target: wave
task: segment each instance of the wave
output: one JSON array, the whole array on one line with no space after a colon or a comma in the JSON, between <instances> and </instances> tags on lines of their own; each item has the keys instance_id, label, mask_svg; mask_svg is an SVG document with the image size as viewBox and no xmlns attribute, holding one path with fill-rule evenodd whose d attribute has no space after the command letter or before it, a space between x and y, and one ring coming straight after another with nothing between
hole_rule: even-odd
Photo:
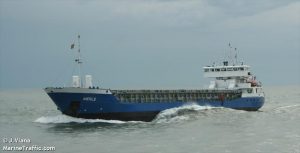
<instances>
[{"instance_id":1,"label":"wave","mask_svg":"<svg viewBox=\"0 0 300 153\"><path fill-rule=\"evenodd\" d=\"M200 106L196 104L192 104L190 105L186 105L169 109L167 109L159 113L156 117L151 123L159 123L178 122L190 119L190 117L204 110L209 110L218 107L206 106ZM114 120L94 119L87 119L71 117L66 115L60 114L62 115L50 116L44 116L37 118L34 122L38 123L49 124L73 123L107 123L116 124L135 123L144 123L146 122L138 121L126 121Z\"/></svg>"},{"instance_id":2,"label":"wave","mask_svg":"<svg viewBox=\"0 0 300 153\"><path fill-rule=\"evenodd\" d=\"M141 121L127 121L113 120L95 119L90 119L76 118L64 115L59 115L55 116L43 116L38 118L33 122L47 124L55 123L59 124L57 123L107 123L116 124L133 123L138 123Z\"/></svg>"},{"instance_id":3,"label":"wave","mask_svg":"<svg viewBox=\"0 0 300 153\"><path fill-rule=\"evenodd\" d=\"M190 118L190 117L194 116L200 112L201 112L204 110L209 110L218 107L206 106L201 106L196 104L192 104L190 105L186 105L179 107L168 109L163 111L159 113L153 121L153 122L157 123L174 122L178 122L184 120L189 120Z\"/></svg>"},{"instance_id":4,"label":"wave","mask_svg":"<svg viewBox=\"0 0 300 153\"><path fill-rule=\"evenodd\" d=\"M300 108L300 104L295 104L297 105L293 105L281 106L273 109L274 112L279 113L291 112L296 110Z\"/></svg>"},{"instance_id":5,"label":"wave","mask_svg":"<svg viewBox=\"0 0 300 153\"><path fill-rule=\"evenodd\" d=\"M278 107L273 110L276 110L285 109L290 108L299 107L300 105L300 104L295 104L297 105L291 105Z\"/></svg>"}]
</instances>

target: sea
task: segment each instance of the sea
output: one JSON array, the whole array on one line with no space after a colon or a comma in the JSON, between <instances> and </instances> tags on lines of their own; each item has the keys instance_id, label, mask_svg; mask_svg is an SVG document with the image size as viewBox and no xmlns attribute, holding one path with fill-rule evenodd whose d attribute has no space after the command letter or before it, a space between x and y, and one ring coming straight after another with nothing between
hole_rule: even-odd
<instances>
[{"instance_id":1,"label":"sea","mask_svg":"<svg viewBox=\"0 0 300 153\"><path fill-rule=\"evenodd\" d=\"M264 88L266 97L264 106L258 111L253 112L216 107L191 105L166 110L162 112L151 122L130 121L128 122L113 120L89 119L74 118L63 115L57 110L55 105L42 89L1 89L0 92L0 152L47 152L70 153L300 153L300 86L296 85L292 86L270 86Z\"/></svg>"}]
</instances>

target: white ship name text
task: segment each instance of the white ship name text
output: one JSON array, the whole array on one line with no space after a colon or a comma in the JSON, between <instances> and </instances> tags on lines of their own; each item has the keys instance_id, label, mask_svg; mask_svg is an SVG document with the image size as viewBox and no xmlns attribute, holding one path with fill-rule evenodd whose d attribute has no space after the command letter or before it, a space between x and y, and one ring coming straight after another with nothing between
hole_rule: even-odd
<instances>
[{"instance_id":1,"label":"white ship name text","mask_svg":"<svg viewBox=\"0 0 300 153\"><path fill-rule=\"evenodd\" d=\"M96 97L83 97L83 101L90 101L95 102L96 101Z\"/></svg>"}]
</instances>

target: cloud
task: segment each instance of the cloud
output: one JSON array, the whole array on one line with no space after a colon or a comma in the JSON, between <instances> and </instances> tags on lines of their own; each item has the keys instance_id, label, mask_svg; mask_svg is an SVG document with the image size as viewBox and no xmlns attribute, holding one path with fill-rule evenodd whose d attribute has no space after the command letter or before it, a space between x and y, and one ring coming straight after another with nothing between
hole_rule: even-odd
<instances>
[{"instance_id":1,"label":"cloud","mask_svg":"<svg viewBox=\"0 0 300 153\"><path fill-rule=\"evenodd\" d=\"M248 17L250 21L252 18L256 18L256 14L267 16L269 15L264 12L273 11L287 11L287 9L295 10L299 5L298 3L295 7L293 1L269 0L252 1L244 0L239 1L227 0L220 1L214 0L130 0L122 0L80 1L82 0L74 1L65 0L61 1L16 1L2 1L0 18L20 20L24 22L52 23L69 24L81 23L92 24L98 24L110 22L118 24L118 23L127 24L136 24L148 26L202 26L208 26L229 20L228 23L237 18L241 18ZM288 5L290 8L282 8L279 7ZM244 23L248 21L240 21ZM298 13L294 11L293 13Z\"/></svg>"},{"instance_id":2,"label":"cloud","mask_svg":"<svg viewBox=\"0 0 300 153\"><path fill-rule=\"evenodd\" d=\"M128 82L143 82L147 77L161 86L171 78L175 81L185 83L187 73L191 84L199 80L199 65L208 64L212 59L217 61L221 57L229 41L241 50L241 57L246 57L253 67L266 66L260 70L267 80L271 82L270 75L263 71L269 71L270 67L275 67L283 72L275 75L273 81L282 78L284 74L293 72L293 79L286 80L292 82L299 80L299 73L285 68L285 65L279 64L277 58L281 58L286 65L299 65L299 8L300 2L292 0L221 0L99 0L46 0L42 1L38 0L18 1L0 0L0 19L1 73L1 82L6 86L11 86L10 82L14 82L15 86L38 84L42 83L47 84L48 78L54 78L55 71L63 72L65 68L61 67L67 60L71 52L64 54L61 50L69 50L69 41L79 32L82 36L82 49L89 61L94 61L94 67L88 70L102 77L111 85L120 85L116 82L120 76ZM35 81L22 82L18 76L24 76ZM140 73L138 79L131 76L136 73L137 69ZM161 73L157 78L152 78L151 73ZM274 58L267 62L265 57L269 57L270 53ZM28 65L33 65L32 71L27 71ZM192 75L186 67L195 70ZM42 80L40 75L44 75L45 80ZM160 76L165 76L165 80L161 79ZM127 77L123 78L125 73ZM43 60L42 64L39 60Z\"/></svg>"},{"instance_id":3,"label":"cloud","mask_svg":"<svg viewBox=\"0 0 300 153\"><path fill-rule=\"evenodd\" d=\"M221 9L223 13L228 15L229 16L234 17L245 16L249 16L263 12L290 4L290 3L297 2L297 0L283 0L285 1L279 0L238 0L240 1L232 0L221 0L223 1L215 0L208 0L207 2L211 5L212 5Z\"/></svg>"},{"instance_id":4,"label":"cloud","mask_svg":"<svg viewBox=\"0 0 300 153\"><path fill-rule=\"evenodd\" d=\"M206 1L198 1L192 0L190 1L136 1L132 2L132 1L115 2L110 3L112 9L110 10L112 14L116 17L121 17L130 18L136 21L148 22L146 24L171 25L175 26L182 25L190 25L200 21L208 20L217 14L219 14L218 9L207 4Z\"/></svg>"},{"instance_id":5,"label":"cloud","mask_svg":"<svg viewBox=\"0 0 300 153\"><path fill-rule=\"evenodd\" d=\"M283 1L279 0L267 0L253 1L243 0L239 1L227 0L222 1L212 0L135 0L124 0L122 1L108 1L94 2L93 6L100 6L100 9L104 9L106 13L104 15L113 20L116 19L128 19L129 22L139 22L147 25L174 26L199 26L215 24L225 21L238 20L242 20L239 22L248 22L245 20L258 20L263 21L263 19L268 18L267 22L276 23L279 19L285 22L298 22L296 18L299 17L299 2L292 0ZM103 14L97 17L99 18L103 18Z\"/></svg>"},{"instance_id":6,"label":"cloud","mask_svg":"<svg viewBox=\"0 0 300 153\"><path fill-rule=\"evenodd\" d=\"M0 16L3 19L17 20L25 22L37 22L41 23L46 22L55 22L62 23L66 21L74 23L79 21L89 23L117 22L119 21L125 24L130 22L139 23L147 25L170 26L179 26L192 25L200 22L203 24L218 20L219 16L222 16L222 12L215 6L208 4L206 0L191 0L187 1L177 0L114 0L88 1L70 1L67 0L63 1L45 1L41 2L33 1L5 1L0 4L4 4L1 7L2 12Z\"/></svg>"},{"instance_id":7,"label":"cloud","mask_svg":"<svg viewBox=\"0 0 300 153\"><path fill-rule=\"evenodd\" d=\"M232 18L224 22L223 25L229 28L245 28L249 27L256 28L264 28L262 29L269 28L279 28L281 27L288 28L290 27L299 28L300 24L300 2L294 2L296 3L291 3L288 5L268 10L255 14L248 16L243 16L235 18Z\"/></svg>"}]
</instances>

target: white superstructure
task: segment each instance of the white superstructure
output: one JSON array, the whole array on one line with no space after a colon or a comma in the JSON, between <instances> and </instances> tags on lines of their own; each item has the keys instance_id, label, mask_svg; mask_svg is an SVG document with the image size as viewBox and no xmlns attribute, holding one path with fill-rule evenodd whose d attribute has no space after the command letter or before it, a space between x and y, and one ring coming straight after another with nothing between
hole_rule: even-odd
<instances>
[{"instance_id":1,"label":"white superstructure","mask_svg":"<svg viewBox=\"0 0 300 153\"><path fill-rule=\"evenodd\" d=\"M246 65L242 63L238 64L237 62L233 62L231 65L228 61L224 61L221 65L217 65L207 66L203 67L204 73L204 77L209 78L214 78L214 80L210 81L208 88L213 90L218 89L241 89L243 92L243 96L249 97L252 96L264 96L260 82L256 80L256 76L253 75L250 70L250 66ZM235 58L237 57L236 55Z\"/></svg>"}]
</instances>

